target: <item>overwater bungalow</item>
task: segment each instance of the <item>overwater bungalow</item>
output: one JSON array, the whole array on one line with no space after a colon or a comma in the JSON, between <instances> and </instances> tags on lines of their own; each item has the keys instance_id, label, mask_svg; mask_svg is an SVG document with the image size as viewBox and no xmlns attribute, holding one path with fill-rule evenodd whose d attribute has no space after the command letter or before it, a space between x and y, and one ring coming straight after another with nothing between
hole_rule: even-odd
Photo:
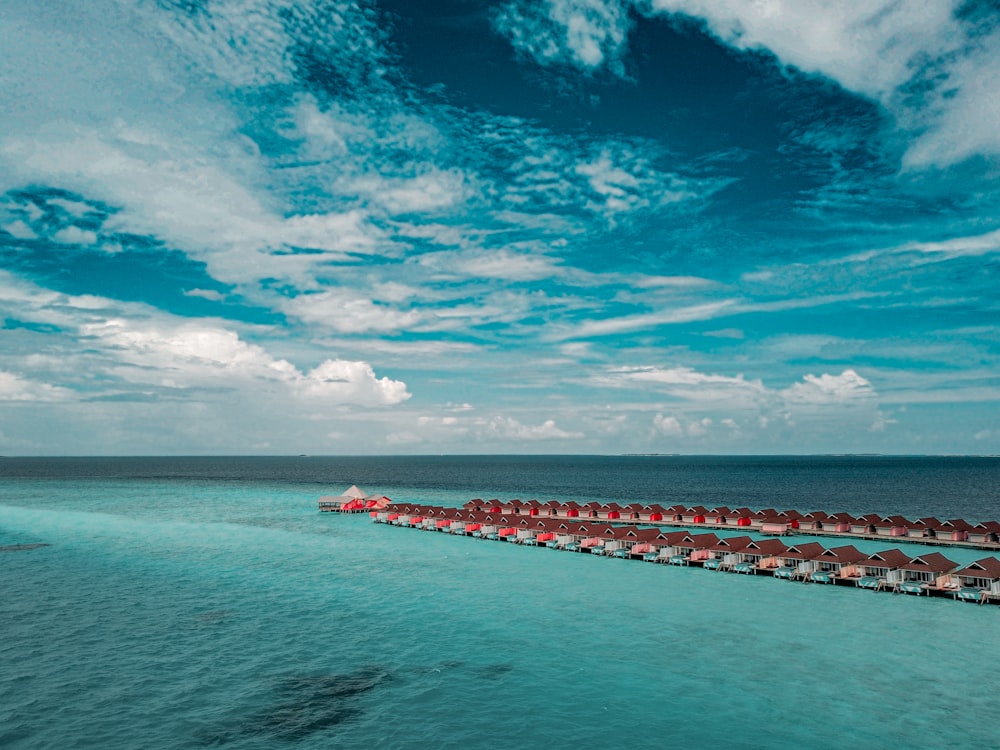
<instances>
[{"instance_id":1,"label":"overwater bungalow","mask_svg":"<svg viewBox=\"0 0 1000 750\"><path fill-rule=\"evenodd\" d=\"M825 549L817 541L790 546L778 556L780 565L774 572L774 577L790 579L807 577L809 573L818 568L818 563L813 560Z\"/></svg>"},{"instance_id":2,"label":"overwater bungalow","mask_svg":"<svg viewBox=\"0 0 1000 750\"><path fill-rule=\"evenodd\" d=\"M716 526L726 526L731 509L726 506L718 506L707 510L705 514L705 523Z\"/></svg>"},{"instance_id":3,"label":"overwater bungalow","mask_svg":"<svg viewBox=\"0 0 1000 750\"><path fill-rule=\"evenodd\" d=\"M830 514L828 521L824 525L824 529L828 531L833 531L837 533L850 533L855 519L850 513L842 512Z\"/></svg>"},{"instance_id":4,"label":"overwater bungalow","mask_svg":"<svg viewBox=\"0 0 1000 750\"><path fill-rule=\"evenodd\" d=\"M621 506L617 503L606 503L601 506L598 512L598 519L606 521L619 521L622 517L622 511Z\"/></svg>"},{"instance_id":5,"label":"overwater bungalow","mask_svg":"<svg viewBox=\"0 0 1000 750\"><path fill-rule=\"evenodd\" d=\"M893 537L905 537L909 535L910 525L910 521L902 516L896 515L891 515L883 518L875 524L875 532L878 536Z\"/></svg>"},{"instance_id":6,"label":"overwater bungalow","mask_svg":"<svg viewBox=\"0 0 1000 750\"><path fill-rule=\"evenodd\" d=\"M960 583L960 587L955 593L956 598L969 601L984 602L990 597L1000 597L1000 560L994 557L988 557L976 561L959 570L954 574Z\"/></svg>"},{"instance_id":7,"label":"overwater bungalow","mask_svg":"<svg viewBox=\"0 0 1000 750\"><path fill-rule=\"evenodd\" d=\"M897 582L895 590L905 593L921 594L932 589L940 588L951 581L951 574L959 568L957 563L948 559L938 552L932 552L915 558L900 567L899 571L903 574L901 580Z\"/></svg>"},{"instance_id":8,"label":"overwater bungalow","mask_svg":"<svg viewBox=\"0 0 1000 750\"><path fill-rule=\"evenodd\" d=\"M687 534L681 539L676 541L673 545L675 547L677 555L684 557L689 561L702 561L706 559L710 556L709 547L718 543L719 539L716 534L710 532L698 534Z\"/></svg>"},{"instance_id":9,"label":"overwater bungalow","mask_svg":"<svg viewBox=\"0 0 1000 750\"><path fill-rule=\"evenodd\" d=\"M994 520L981 522L973 525L968 534L968 541L981 544L994 544L1000 541L1000 522Z\"/></svg>"},{"instance_id":10,"label":"overwater bungalow","mask_svg":"<svg viewBox=\"0 0 1000 750\"><path fill-rule=\"evenodd\" d=\"M727 519L727 525L733 525L742 528L749 528L753 526L754 522L754 511L746 507L743 507L732 510Z\"/></svg>"},{"instance_id":11,"label":"overwater bungalow","mask_svg":"<svg viewBox=\"0 0 1000 750\"><path fill-rule=\"evenodd\" d=\"M568 501L560 506L559 514L569 518L576 518L580 517L581 505L574 501Z\"/></svg>"},{"instance_id":12,"label":"overwater bungalow","mask_svg":"<svg viewBox=\"0 0 1000 750\"><path fill-rule=\"evenodd\" d=\"M800 528L803 530L824 530L824 524L828 522L831 517L826 512L818 511L812 511L804 514L800 520Z\"/></svg>"},{"instance_id":13,"label":"overwater bungalow","mask_svg":"<svg viewBox=\"0 0 1000 750\"><path fill-rule=\"evenodd\" d=\"M903 575L899 568L909 563L911 558L897 548L875 553L859 563L862 573L861 577L856 582L859 587L878 590L903 579Z\"/></svg>"},{"instance_id":14,"label":"overwater bungalow","mask_svg":"<svg viewBox=\"0 0 1000 750\"><path fill-rule=\"evenodd\" d=\"M969 534L973 527L966 521L962 519L953 519L939 523L938 527L933 528L933 538L952 541L967 541Z\"/></svg>"},{"instance_id":15,"label":"overwater bungalow","mask_svg":"<svg viewBox=\"0 0 1000 750\"><path fill-rule=\"evenodd\" d=\"M687 510L687 506L680 504L675 504L666 509L668 514L665 517L668 522L675 523L682 523L685 511Z\"/></svg>"},{"instance_id":16,"label":"overwater bungalow","mask_svg":"<svg viewBox=\"0 0 1000 750\"><path fill-rule=\"evenodd\" d=\"M876 514L868 514L854 518L851 522L849 531L854 534L865 535L872 535L876 533L876 525L882 520L880 516Z\"/></svg>"},{"instance_id":17,"label":"overwater bungalow","mask_svg":"<svg viewBox=\"0 0 1000 750\"><path fill-rule=\"evenodd\" d=\"M741 536L737 537L725 537L720 539L708 548L709 558L704 561L704 568L711 570L722 570L731 569L741 560L740 553L754 540L749 536Z\"/></svg>"},{"instance_id":18,"label":"overwater bungalow","mask_svg":"<svg viewBox=\"0 0 1000 750\"><path fill-rule=\"evenodd\" d=\"M739 563L733 569L738 572L755 572L759 570L772 570L780 566L780 556L786 552L788 546L778 539L766 539L752 542L745 547L739 554L742 559L741 563L749 564L752 570L744 570Z\"/></svg>"},{"instance_id":19,"label":"overwater bungalow","mask_svg":"<svg viewBox=\"0 0 1000 750\"><path fill-rule=\"evenodd\" d=\"M684 524L698 525L706 523L706 515L709 511L703 506L698 505L686 507L680 514L681 516L680 522Z\"/></svg>"},{"instance_id":20,"label":"overwater bungalow","mask_svg":"<svg viewBox=\"0 0 1000 750\"><path fill-rule=\"evenodd\" d=\"M935 535L934 529L941 525L941 521L935 517L926 517L910 522L908 526L910 531L909 536L920 537L926 537L933 538Z\"/></svg>"},{"instance_id":21,"label":"overwater bungalow","mask_svg":"<svg viewBox=\"0 0 1000 750\"><path fill-rule=\"evenodd\" d=\"M846 545L823 550L812 559L818 564L810 574L809 579L815 582L831 583L837 578L860 577L862 570L857 566L869 556L852 545Z\"/></svg>"}]
</instances>

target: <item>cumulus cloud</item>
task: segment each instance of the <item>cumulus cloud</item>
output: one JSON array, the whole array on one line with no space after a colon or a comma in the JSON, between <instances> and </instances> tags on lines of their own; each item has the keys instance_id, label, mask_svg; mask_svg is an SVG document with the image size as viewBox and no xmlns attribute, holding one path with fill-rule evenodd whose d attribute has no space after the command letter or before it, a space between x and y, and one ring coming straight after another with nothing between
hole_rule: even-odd
<instances>
[{"instance_id":1,"label":"cumulus cloud","mask_svg":"<svg viewBox=\"0 0 1000 750\"><path fill-rule=\"evenodd\" d=\"M657 413L653 421L655 429L662 434L671 437L681 437L684 433L684 429L679 420L674 415L666 416Z\"/></svg>"},{"instance_id":2,"label":"cumulus cloud","mask_svg":"<svg viewBox=\"0 0 1000 750\"><path fill-rule=\"evenodd\" d=\"M58 402L68 400L73 395L70 390L56 386L23 378L13 373L0 370L0 402Z\"/></svg>"},{"instance_id":3,"label":"cumulus cloud","mask_svg":"<svg viewBox=\"0 0 1000 750\"><path fill-rule=\"evenodd\" d=\"M57 242L63 244L94 245L97 240L97 234L93 231L81 229L75 226L69 226L58 231L52 235L52 239Z\"/></svg>"},{"instance_id":4,"label":"cumulus cloud","mask_svg":"<svg viewBox=\"0 0 1000 750\"><path fill-rule=\"evenodd\" d=\"M488 422L488 429L489 433L505 439L536 441L556 439L578 439L583 437L582 433L568 431L560 429L552 418L537 425L526 425L511 417L496 416Z\"/></svg>"},{"instance_id":5,"label":"cumulus cloud","mask_svg":"<svg viewBox=\"0 0 1000 750\"><path fill-rule=\"evenodd\" d=\"M303 372L286 360L274 358L261 347L244 341L233 331L201 325L185 324L169 328L118 319L84 326L80 333L92 339L94 344L112 350L122 364L115 369L121 377L131 381L178 389L209 385L230 387L237 383L284 386L291 395L331 403L348 403L370 405L391 405L410 398L404 382L378 377L366 362L326 360L308 372Z\"/></svg>"},{"instance_id":6,"label":"cumulus cloud","mask_svg":"<svg viewBox=\"0 0 1000 750\"><path fill-rule=\"evenodd\" d=\"M795 404L842 404L868 400L874 398L876 394L870 382L852 369L847 369L838 375L824 374L817 376L810 374L804 375L802 383L796 383L781 392L787 402Z\"/></svg>"}]
</instances>

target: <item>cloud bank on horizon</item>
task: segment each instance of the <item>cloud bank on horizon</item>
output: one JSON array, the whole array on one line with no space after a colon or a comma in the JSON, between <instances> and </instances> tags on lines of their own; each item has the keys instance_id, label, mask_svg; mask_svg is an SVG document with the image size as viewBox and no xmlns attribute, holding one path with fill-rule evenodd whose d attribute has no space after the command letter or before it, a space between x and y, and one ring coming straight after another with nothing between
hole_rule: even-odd
<instances>
[{"instance_id":1,"label":"cloud bank on horizon","mask_svg":"<svg viewBox=\"0 0 1000 750\"><path fill-rule=\"evenodd\" d=\"M102 0L32 4L0 0L0 313L0 453L17 454L303 453L816 453L821 452L1000 453L1000 11L990 2L611 0L383 0Z\"/></svg>"}]
</instances>

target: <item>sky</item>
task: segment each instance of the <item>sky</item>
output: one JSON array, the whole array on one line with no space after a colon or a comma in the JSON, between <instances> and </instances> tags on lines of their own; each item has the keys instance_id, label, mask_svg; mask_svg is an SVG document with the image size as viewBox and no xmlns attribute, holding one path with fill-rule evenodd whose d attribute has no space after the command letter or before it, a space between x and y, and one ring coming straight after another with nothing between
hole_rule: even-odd
<instances>
[{"instance_id":1,"label":"sky","mask_svg":"<svg viewBox=\"0 0 1000 750\"><path fill-rule=\"evenodd\" d=\"M821 453L1000 454L1000 7L990 2L866 0L387 0L380 2L265 0L0 1L0 455Z\"/></svg>"}]
</instances>

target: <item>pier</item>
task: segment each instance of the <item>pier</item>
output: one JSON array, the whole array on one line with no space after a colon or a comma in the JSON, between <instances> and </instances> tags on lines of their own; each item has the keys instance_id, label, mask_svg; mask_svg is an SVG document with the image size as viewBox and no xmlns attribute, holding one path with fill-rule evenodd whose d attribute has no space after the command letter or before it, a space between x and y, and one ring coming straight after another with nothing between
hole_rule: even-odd
<instances>
[{"instance_id":1,"label":"pier","mask_svg":"<svg viewBox=\"0 0 1000 750\"><path fill-rule=\"evenodd\" d=\"M611 558L699 568L709 571L771 576L777 579L931 597L944 597L981 604L1000 603L1000 559L989 556L962 567L937 550L912 557L895 547L867 555L849 544L828 548L817 542L794 543L794 534L813 535L826 529L802 528L822 514L764 511L747 523L743 511L718 514L718 509L639 507L594 504L595 508L573 504L507 502L473 500L461 508L414 504L392 504L369 515L377 523L528 546L582 553ZM848 527L828 530L828 535L927 544L935 542L955 546L1000 548L995 541L871 534L869 523L881 528L872 518L853 525L843 517L822 515ZM703 527L754 532L759 538L750 535L721 537ZM947 529L961 525L951 520Z\"/></svg>"}]
</instances>

